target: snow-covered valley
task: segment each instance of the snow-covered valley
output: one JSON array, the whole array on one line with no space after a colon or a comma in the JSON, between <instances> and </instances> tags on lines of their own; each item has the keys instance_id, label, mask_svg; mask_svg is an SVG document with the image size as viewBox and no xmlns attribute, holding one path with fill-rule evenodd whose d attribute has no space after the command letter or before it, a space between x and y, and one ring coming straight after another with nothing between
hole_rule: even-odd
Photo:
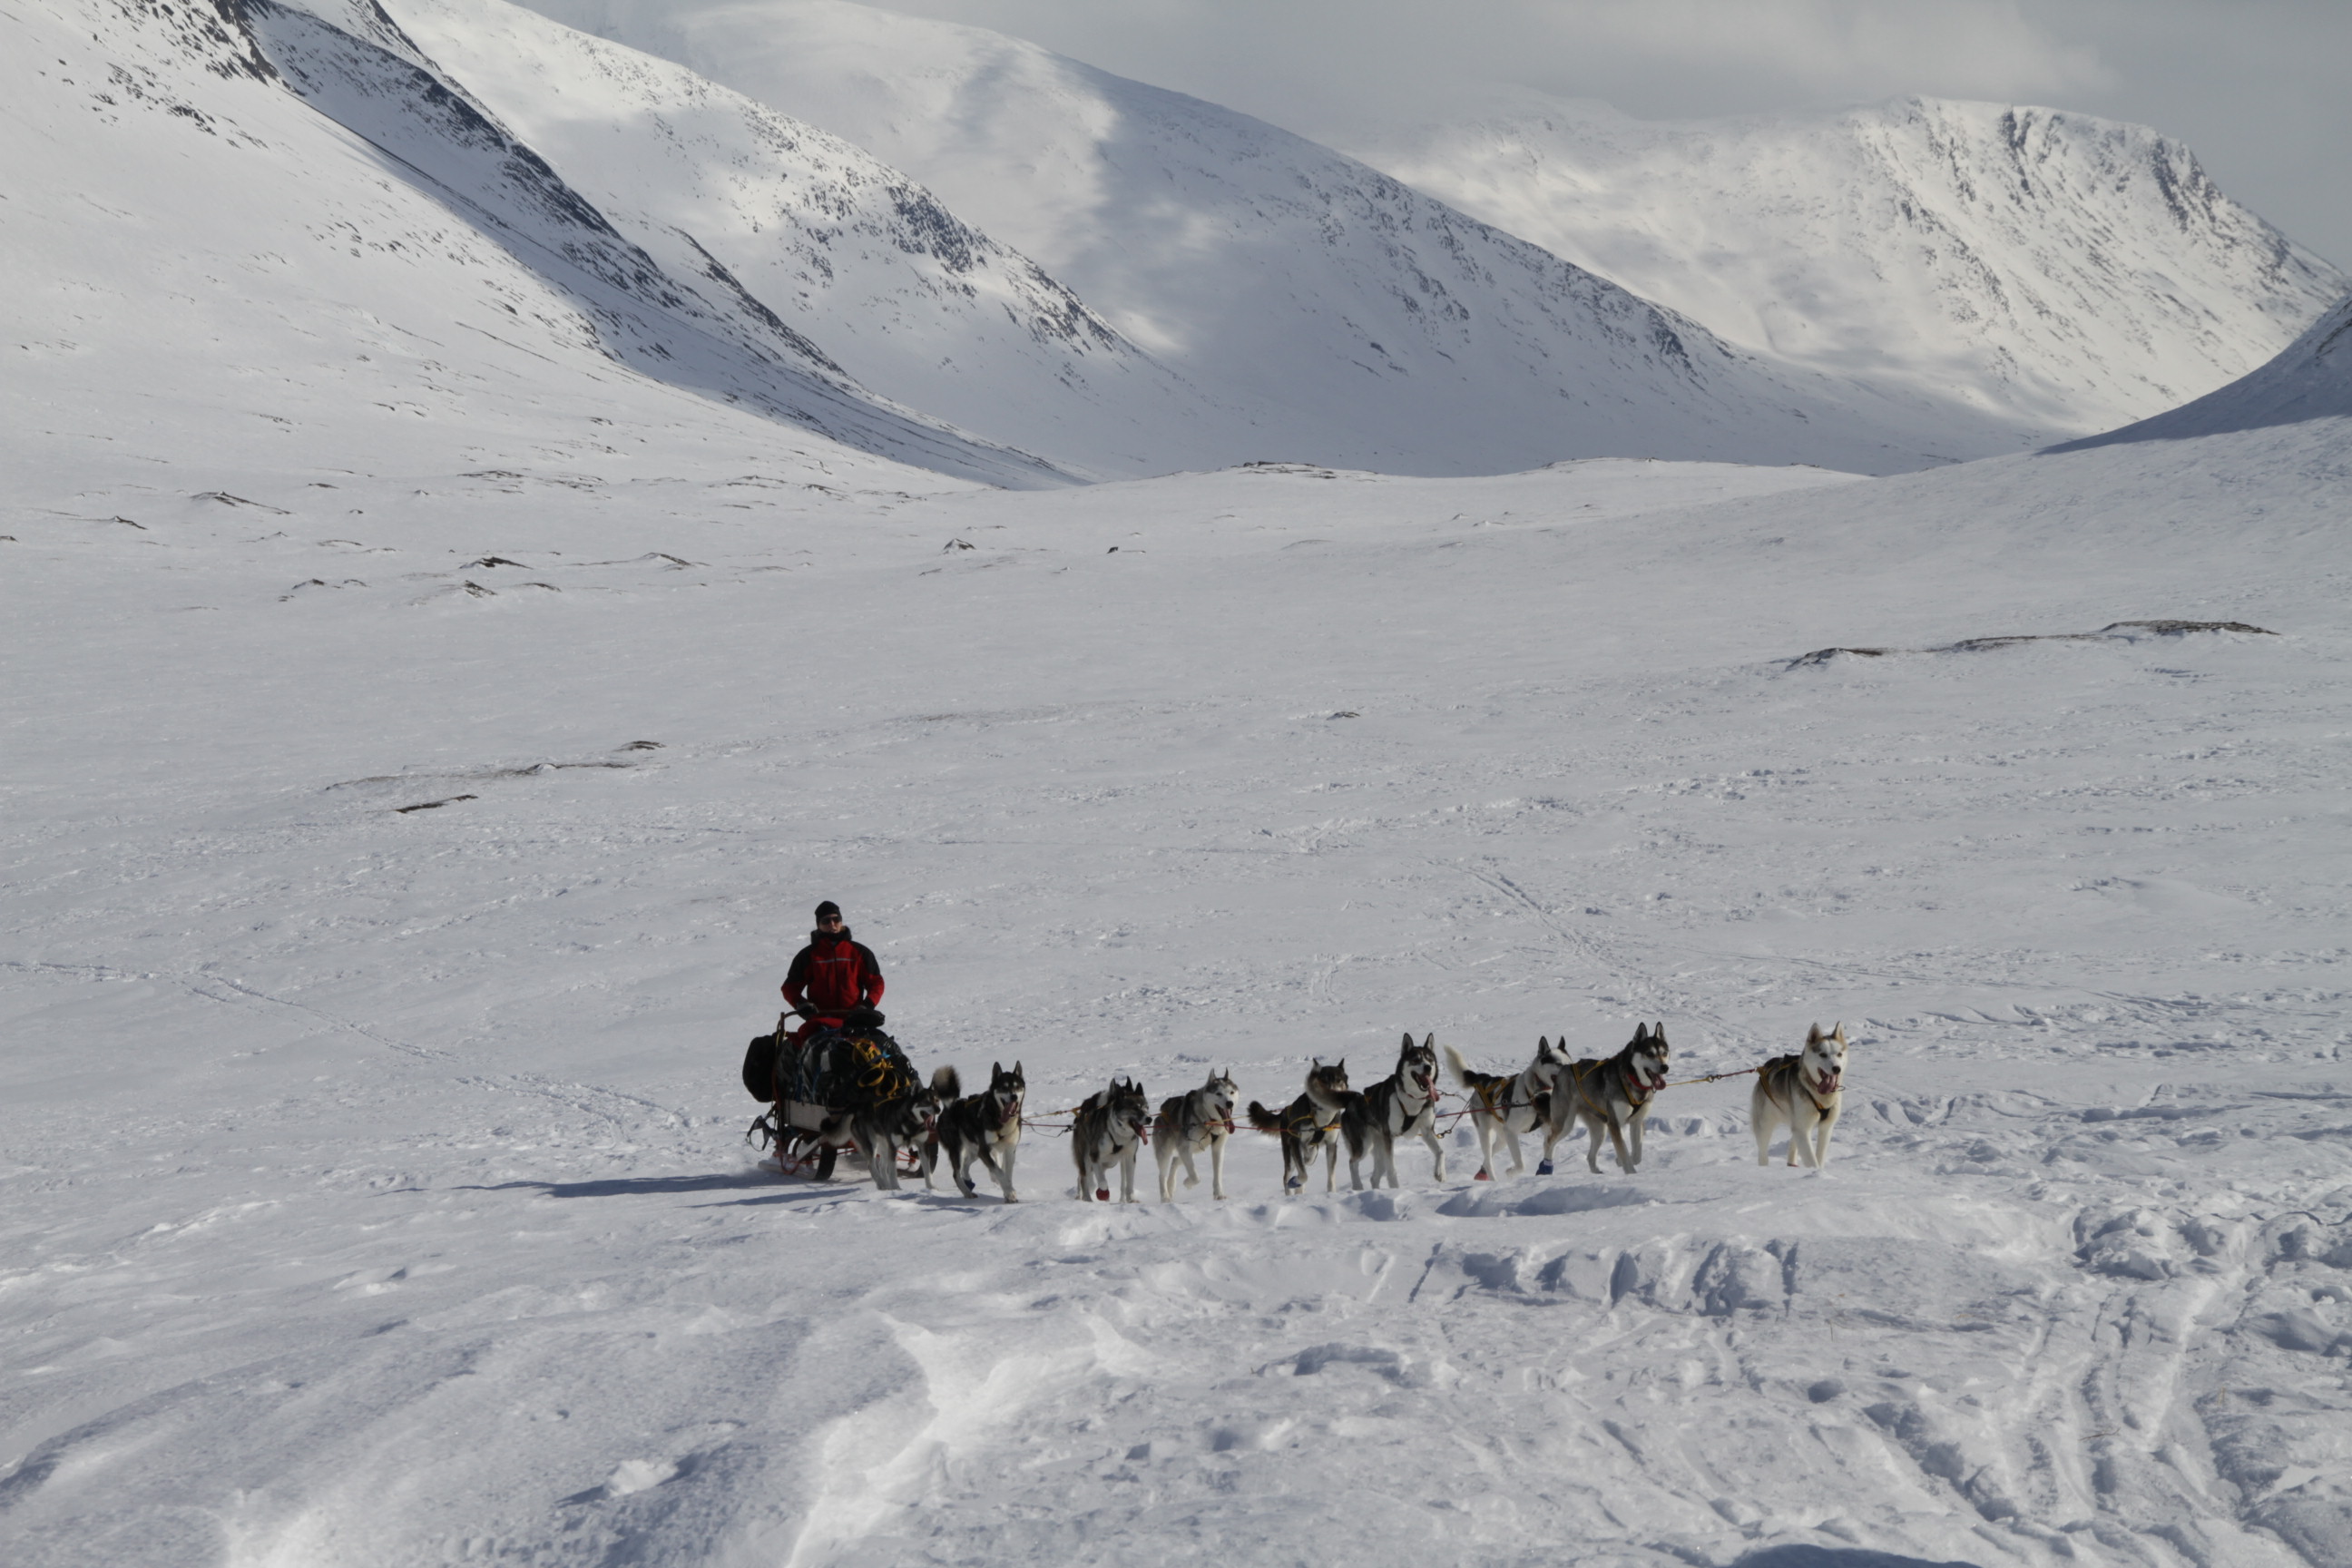
<instances>
[{"instance_id":1,"label":"snow-covered valley","mask_svg":"<svg viewBox=\"0 0 2352 1568\"><path fill-rule=\"evenodd\" d=\"M971 344L1010 404L1056 383L1052 319L1116 395L1027 417L1097 454L1192 395L1107 305L858 150L662 68L572 44L459 82L456 9L35 4L1 54L10 371L0 393L0 1560L38 1567L1367 1562L1867 1568L2067 1563L2342 1568L2352 1563L2352 1100L2346 1078L2352 300L2242 383L2074 447L1895 476L1610 456L1487 477L1402 477L1286 462L1103 483L890 381L893 332ZM1084 1206L1050 1125L1024 1142L1020 1204L786 1178L759 1164L737 1067L821 898L881 955L891 1028L921 1068L1023 1061L1041 1116L1130 1073L1159 1100L1230 1067L1246 1100L1287 1101L1317 1056L1376 1079L1409 1028L1502 1070L1549 1036L1588 1057L1662 1019L1675 1055L1641 1169L1474 1177L1477 1149L1457 1125L1442 1181L1411 1143L1400 1190L1282 1194L1272 1139L1237 1139L1225 1198ZM1753 1160L1738 1073L1840 1019L1856 1044L1827 1170ZM755 257L679 242L677 211L770 219L822 181L857 196L796 318ZM610 167L578 149L625 89L669 121Z\"/></svg>"},{"instance_id":2,"label":"snow-covered valley","mask_svg":"<svg viewBox=\"0 0 2352 1568\"><path fill-rule=\"evenodd\" d=\"M301 475L175 465L16 509L8 531L7 1363L0 1525L13 1560L46 1563L1089 1562L1131 1557L1781 1563L2346 1562L2346 1270L2343 423L2326 421L1872 481L1797 471L1605 462L1481 481L1259 469L1031 495L672 472ZM1595 1055L1660 1017L1687 1076L1748 1066L1834 1017L1857 1037L1851 1109L1826 1175L1752 1165L1740 1080L1669 1089L1643 1171L1472 1183L1466 1146L1439 1184L1416 1150L1402 1192L1280 1198L1271 1147L1239 1149L1229 1201L1080 1208L1057 1140L1033 1132L1020 1206L784 1181L755 1169L735 1068L814 900L834 896L884 959L894 1028L922 1066L1024 1059L1040 1110L1134 1071L1158 1097L1230 1064L1251 1098L1286 1099L1315 1054L1376 1078L1410 1026L1502 1068L1552 1033ZM1929 647L2168 616L2249 622L2276 634L2153 634L1790 665L1823 646Z\"/></svg>"}]
</instances>

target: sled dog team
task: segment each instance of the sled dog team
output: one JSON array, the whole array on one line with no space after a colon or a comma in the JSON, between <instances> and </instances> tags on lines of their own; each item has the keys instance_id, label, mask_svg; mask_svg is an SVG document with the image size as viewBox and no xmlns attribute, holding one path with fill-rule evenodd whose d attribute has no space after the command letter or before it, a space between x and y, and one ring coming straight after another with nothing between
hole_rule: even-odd
<instances>
[{"instance_id":1,"label":"sled dog team","mask_svg":"<svg viewBox=\"0 0 2352 1568\"><path fill-rule=\"evenodd\" d=\"M1482 1155L1476 1179L1495 1175L1496 1146L1508 1150L1513 1175L1525 1170L1521 1138L1543 1134L1538 1173L1551 1174L1554 1148L1583 1125L1588 1171L1599 1173L1601 1141L1608 1139L1622 1173L1639 1168L1646 1116L1667 1080L1670 1051L1663 1023L1638 1026L1634 1037L1612 1057L1577 1059L1543 1037L1529 1064L1515 1075L1479 1072L1449 1045L1443 1055L1465 1098ZM1444 1180L1445 1152L1438 1131L1438 1051L1433 1033L1418 1043L1407 1033L1392 1073L1361 1091L1351 1089L1344 1061L1311 1064L1300 1096L1277 1110L1253 1100L1245 1110L1252 1128L1280 1139L1285 1192L1304 1192L1318 1152L1323 1156L1327 1192L1336 1191L1336 1164L1344 1143L1353 1188L1363 1189L1362 1162L1370 1156L1370 1185L1401 1186L1395 1156L1400 1141L1418 1136L1432 1152L1434 1181ZM927 1190L942 1160L956 1190L968 1199L978 1194L969 1168L978 1160L1008 1203L1018 1200L1013 1175L1021 1136L1026 1076L1017 1060L1010 1068L992 1063L988 1088L966 1098L952 1068L940 1068L924 1089L853 1117L850 1135L867 1152L877 1188L898 1190L899 1151L918 1152ZM1163 1101L1154 1117L1140 1084L1122 1076L1077 1107L1070 1131L1080 1199L1108 1200L1112 1170L1118 1173L1120 1202L1136 1202L1135 1170L1141 1147L1149 1142L1157 1161L1160 1202L1174 1202L1179 1164L1187 1188L1199 1184L1195 1156L1208 1155L1213 1196L1226 1197L1223 1168L1239 1091L1231 1072L1220 1068L1201 1087ZM1849 1046L1841 1023L1826 1033L1814 1024L1801 1052L1772 1058L1757 1068L1749 1114L1760 1166L1777 1131L1789 1129L1788 1165L1823 1166L1840 1112Z\"/></svg>"}]
</instances>

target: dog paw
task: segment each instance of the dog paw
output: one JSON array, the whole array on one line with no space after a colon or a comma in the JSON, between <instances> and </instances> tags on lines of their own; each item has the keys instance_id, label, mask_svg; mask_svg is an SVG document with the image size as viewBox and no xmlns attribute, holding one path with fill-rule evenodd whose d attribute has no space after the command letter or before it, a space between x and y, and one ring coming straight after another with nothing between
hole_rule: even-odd
<instances>
[{"instance_id":1,"label":"dog paw","mask_svg":"<svg viewBox=\"0 0 2352 1568\"><path fill-rule=\"evenodd\" d=\"M1554 1173L1553 1163L1549 1159L1540 1162L1537 1169L1537 1174L1540 1176L1549 1176Z\"/></svg>"}]
</instances>

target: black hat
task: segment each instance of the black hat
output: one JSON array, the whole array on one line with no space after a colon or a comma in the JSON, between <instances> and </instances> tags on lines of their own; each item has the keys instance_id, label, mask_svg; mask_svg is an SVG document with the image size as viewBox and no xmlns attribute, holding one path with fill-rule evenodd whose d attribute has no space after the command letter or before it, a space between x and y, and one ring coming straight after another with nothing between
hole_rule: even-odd
<instances>
[{"instance_id":1,"label":"black hat","mask_svg":"<svg viewBox=\"0 0 2352 1568\"><path fill-rule=\"evenodd\" d=\"M829 918L839 917L842 911L837 904L827 900L817 906L814 912L814 920L820 923Z\"/></svg>"}]
</instances>

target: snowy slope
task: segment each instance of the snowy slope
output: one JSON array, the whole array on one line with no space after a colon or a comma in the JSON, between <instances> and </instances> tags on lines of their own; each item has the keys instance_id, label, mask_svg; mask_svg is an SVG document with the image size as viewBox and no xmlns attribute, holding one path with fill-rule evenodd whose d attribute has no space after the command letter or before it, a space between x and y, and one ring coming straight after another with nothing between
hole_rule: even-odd
<instances>
[{"instance_id":1,"label":"snowy slope","mask_svg":"<svg viewBox=\"0 0 2352 1568\"><path fill-rule=\"evenodd\" d=\"M2189 404L2130 426L2073 445L2066 450L2120 442L2179 439L2241 430L2352 418L2352 295L2346 296L2273 360L2241 379Z\"/></svg>"},{"instance_id":2,"label":"snowy slope","mask_svg":"<svg viewBox=\"0 0 2352 1568\"><path fill-rule=\"evenodd\" d=\"M2143 127L2044 109L1912 98L1837 112L1688 122L1643 122L1604 105L1509 89L1475 117L1415 128L1371 127L1333 136L1334 143L1420 189L1702 321L1733 343L1883 387L1939 395L2051 437L2113 427L2197 396L2263 363L2352 282L2219 191L2186 146Z\"/></svg>"},{"instance_id":3,"label":"snowy slope","mask_svg":"<svg viewBox=\"0 0 2352 1568\"><path fill-rule=\"evenodd\" d=\"M1125 474L1215 465L1255 454L1246 413L1219 406L1125 341L1038 266L964 224L919 186L859 150L664 61L572 30L497 0L399 0L400 26L436 63L672 272L689 274L714 257L761 303L817 342L864 384L961 426L1088 470Z\"/></svg>"},{"instance_id":4,"label":"snowy slope","mask_svg":"<svg viewBox=\"0 0 2352 1568\"><path fill-rule=\"evenodd\" d=\"M446 469L456 449L506 467L605 453L615 425L730 445L805 469L866 467L834 440L952 474L1015 485L1066 482L1056 469L873 396L750 299L713 263L690 277L667 273L476 107L402 53L396 33L366 5L349 32L264 0L235 9L40 0L6 16L5 119L10 334L19 366L5 385L10 458L20 469L165 457L213 460L276 448L331 468L422 460Z\"/></svg>"},{"instance_id":5,"label":"snowy slope","mask_svg":"<svg viewBox=\"0 0 2352 1568\"><path fill-rule=\"evenodd\" d=\"M677 5L645 0L546 0L536 11L679 63L781 111L842 135L919 179L961 216L1033 258L1127 338L1213 396L1271 411L1274 422L1223 459L1291 458L1412 473L1488 472L1586 456L1712 458L1885 471L2017 447L2008 426L1937 396L1886 395L1727 349L1704 328L1414 192L1360 163L1245 116L1101 72L1007 37L830 0Z\"/></svg>"},{"instance_id":6,"label":"snowy slope","mask_svg":"<svg viewBox=\"0 0 2352 1568\"><path fill-rule=\"evenodd\" d=\"M2352 420L2336 417L1865 481L1809 471L1603 461L1468 481L1274 468L1024 495L749 483L718 444L655 446L601 484L416 470L316 489L306 468L151 461L132 479L8 471L0 500L0 723L11 759L0 826L0 1555L13 1565L684 1564L1585 1562L1660 1568L2339 1567L2352 1557L2345 1351L2352 1348L2352 1139L2347 1130L2344 506ZM923 1066L1024 1059L1039 1112L1131 1071L1159 1096L1232 1065L1249 1098L1284 1097L1317 1053L1376 1077L1407 1026L1500 1067L1549 1034L1596 1053L1663 1017L1683 1077L1740 1068L1837 1017L1859 1041L1833 1162L1822 1178L1752 1164L1738 1079L1667 1089L1643 1171L1474 1182L1409 1150L1401 1193L1280 1200L1272 1149L1240 1148L1228 1200L1081 1208L1055 1137L1034 1133L1015 1207L784 1181L753 1168L736 1066L817 897L838 898L889 972L891 1025ZM1964 640L2168 617L2247 622L2275 633L2149 633L1962 649ZM1790 663L1828 644L1952 650ZM189 498L202 476L277 513Z\"/></svg>"}]
</instances>

